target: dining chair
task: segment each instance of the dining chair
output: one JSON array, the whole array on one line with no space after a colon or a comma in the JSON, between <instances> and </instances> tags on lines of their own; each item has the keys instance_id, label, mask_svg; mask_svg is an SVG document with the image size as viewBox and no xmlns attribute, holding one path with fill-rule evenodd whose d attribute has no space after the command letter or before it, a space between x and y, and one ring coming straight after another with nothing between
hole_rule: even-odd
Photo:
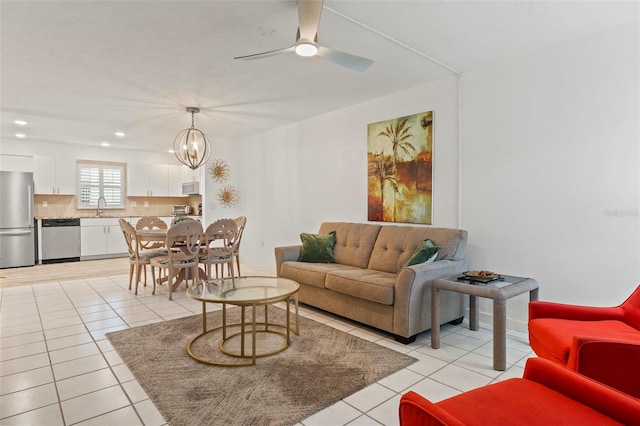
<instances>
[{"instance_id":1,"label":"dining chair","mask_svg":"<svg viewBox=\"0 0 640 426\"><path fill-rule=\"evenodd\" d=\"M234 256L236 260L237 270L237 275L241 277L240 267L240 263L239 256L241 239L245 228L247 218L244 216L240 216L234 219L238 228L238 234L235 241Z\"/></svg>"},{"instance_id":2,"label":"dining chair","mask_svg":"<svg viewBox=\"0 0 640 426\"><path fill-rule=\"evenodd\" d=\"M159 229L167 229L168 227L165 221L156 216L144 216L138 220L135 227L136 231L144 230ZM164 248L164 241L141 241L140 243L144 249Z\"/></svg>"},{"instance_id":3,"label":"dining chair","mask_svg":"<svg viewBox=\"0 0 640 426\"><path fill-rule=\"evenodd\" d=\"M137 236L136 231L130 223L124 219L120 217L119 224L124 236L126 242L129 255L129 261L130 265L129 274L129 290L131 290L133 277L135 274L136 280L134 294L138 295L138 285L140 281L142 273L144 272L144 285L146 288L147 280L146 265L150 264L152 259L166 255L166 250L160 249L141 249L142 245ZM151 273L155 288L155 277L154 268L152 268Z\"/></svg>"},{"instance_id":4,"label":"dining chair","mask_svg":"<svg viewBox=\"0 0 640 426\"><path fill-rule=\"evenodd\" d=\"M211 279L211 266L216 265L216 278L218 278L218 265L222 265L227 264L232 281L234 283L235 277L233 264L234 260L235 244L238 234L238 228L236 222L232 219L219 219L209 225L204 234L204 243L201 248L199 263L205 265L206 278ZM224 277L224 265L222 268L222 277Z\"/></svg>"},{"instance_id":5,"label":"dining chair","mask_svg":"<svg viewBox=\"0 0 640 426\"><path fill-rule=\"evenodd\" d=\"M169 294L169 300L172 300L172 294L175 287L191 278L193 284L197 283L199 279L198 268L198 263L200 252L200 246L203 232L202 227L199 221L191 220L193 221L183 221L168 228L165 244L167 251L167 255L153 258L151 262L152 265L167 271L167 279ZM156 284L154 279L154 285L153 294L155 294Z\"/></svg>"}]
</instances>

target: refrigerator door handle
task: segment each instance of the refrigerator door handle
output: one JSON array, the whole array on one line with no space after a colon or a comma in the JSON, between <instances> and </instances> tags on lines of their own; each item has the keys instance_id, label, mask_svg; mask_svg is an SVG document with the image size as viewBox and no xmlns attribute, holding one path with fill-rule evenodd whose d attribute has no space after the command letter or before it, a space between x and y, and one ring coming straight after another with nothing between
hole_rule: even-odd
<instances>
[{"instance_id":1,"label":"refrigerator door handle","mask_svg":"<svg viewBox=\"0 0 640 426\"><path fill-rule=\"evenodd\" d=\"M20 230L6 230L4 231L0 231L0 235L27 235L31 234L32 231L30 230L26 231Z\"/></svg>"},{"instance_id":2,"label":"refrigerator door handle","mask_svg":"<svg viewBox=\"0 0 640 426\"><path fill-rule=\"evenodd\" d=\"M27 223L31 223L32 225L33 217L33 209L32 211L33 205L33 198L32 185L28 185L27 188L28 212Z\"/></svg>"}]
</instances>

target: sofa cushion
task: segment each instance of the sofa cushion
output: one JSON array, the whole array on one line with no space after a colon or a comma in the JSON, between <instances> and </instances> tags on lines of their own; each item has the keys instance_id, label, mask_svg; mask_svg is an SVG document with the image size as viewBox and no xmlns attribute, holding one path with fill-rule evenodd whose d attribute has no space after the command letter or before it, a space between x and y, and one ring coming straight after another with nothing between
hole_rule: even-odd
<instances>
[{"instance_id":1,"label":"sofa cushion","mask_svg":"<svg viewBox=\"0 0 640 426\"><path fill-rule=\"evenodd\" d=\"M574 336L613 338L619 337L623 339L637 340L640 344L640 335L637 330L621 321L610 320L598 321L581 321L551 318L537 318L529 321L529 330L531 345L538 354L563 365L567 364Z\"/></svg>"},{"instance_id":2,"label":"sofa cushion","mask_svg":"<svg viewBox=\"0 0 640 426\"><path fill-rule=\"evenodd\" d=\"M365 269L352 269L350 270L334 270L327 273L325 284L326 288L344 294L386 305L393 305L394 301L394 291L396 278L396 274L387 273L383 272Z\"/></svg>"},{"instance_id":3,"label":"sofa cushion","mask_svg":"<svg viewBox=\"0 0 640 426\"><path fill-rule=\"evenodd\" d=\"M301 233L300 236L302 243L301 252L298 261L303 262L326 263L335 263L334 258L333 251L335 243L335 231L332 231L326 234L319 234Z\"/></svg>"},{"instance_id":4,"label":"sofa cushion","mask_svg":"<svg viewBox=\"0 0 640 426\"><path fill-rule=\"evenodd\" d=\"M336 263L346 265L362 268L367 268L369 261L376 239L381 228L381 225L364 224L340 222L326 222L321 224L319 232L325 234L336 230L336 236L334 250L334 259Z\"/></svg>"},{"instance_id":5,"label":"sofa cushion","mask_svg":"<svg viewBox=\"0 0 640 426\"><path fill-rule=\"evenodd\" d=\"M288 261L282 263L279 276L285 277L301 283L318 287L323 288L325 287L325 279L328 272L339 270L349 270L358 269L351 266L338 264L315 263Z\"/></svg>"},{"instance_id":6,"label":"sofa cushion","mask_svg":"<svg viewBox=\"0 0 640 426\"><path fill-rule=\"evenodd\" d=\"M467 236L467 231L456 229L413 226L383 226L380 230L374 246L368 266L369 269L388 272L397 273L410 258L420 243L427 239L431 240L436 246L440 247L438 260L460 260L464 259Z\"/></svg>"}]
</instances>

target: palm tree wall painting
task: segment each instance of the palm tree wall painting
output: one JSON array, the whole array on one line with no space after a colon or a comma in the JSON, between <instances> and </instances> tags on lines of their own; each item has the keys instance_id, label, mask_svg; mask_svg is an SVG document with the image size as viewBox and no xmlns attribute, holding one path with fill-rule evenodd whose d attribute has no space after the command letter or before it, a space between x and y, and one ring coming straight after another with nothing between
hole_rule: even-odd
<instances>
[{"instance_id":1,"label":"palm tree wall painting","mask_svg":"<svg viewBox=\"0 0 640 426\"><path fill-rule=\"evenodd\" d=\"M368 221L432 224L432 170L433 136L433 110L409 116L368 124L368 143L367 147L368 163Z\"/></svg>"}]
</instances>

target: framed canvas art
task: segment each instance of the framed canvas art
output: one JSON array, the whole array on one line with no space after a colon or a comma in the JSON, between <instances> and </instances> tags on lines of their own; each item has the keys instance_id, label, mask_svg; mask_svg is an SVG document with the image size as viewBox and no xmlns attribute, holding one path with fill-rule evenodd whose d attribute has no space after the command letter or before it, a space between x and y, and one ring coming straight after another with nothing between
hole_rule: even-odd
<instances>
[{"instance_id":1,"label":"framed canvas art","mask_svg":"<svg viewBox=\"0 0 640 426\"><path fill-rule=\"evenodd\" d=\"M432 224L432 174L433 130L433 110L409 116L368 124L367 154L368 158L368 220L372 221Z\"/></svg>"}]
</instances>

